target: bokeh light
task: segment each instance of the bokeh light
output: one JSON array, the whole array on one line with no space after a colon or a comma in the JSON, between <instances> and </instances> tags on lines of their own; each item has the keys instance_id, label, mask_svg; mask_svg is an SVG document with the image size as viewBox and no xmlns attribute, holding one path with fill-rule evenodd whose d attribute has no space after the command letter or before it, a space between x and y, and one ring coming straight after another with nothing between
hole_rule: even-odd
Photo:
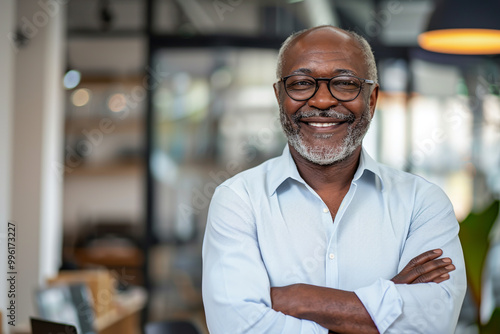
<instances>
[{"instance_id":1,"label":"bokeh light","mask_svg":"<svg viewBox=\"0 0 500 334\"><path fill-rule=\"evenodd\" d=\"M63 79L63 84L66 89L73 89L73 88L77 87L81 80L81 74L79 71L73 70L69 70L65 75Z\"/></svg>"},{"instance_id":2,"label":"bokeh light","mask_svg":"<svg viewBox=\"0 0 500 334\"><path fill-rule=\"evenodd\" d=\"M127 104L127 100L124 94L120 93L116 93L111 96L108 100L108 108L113 112L120 112L124 110L126 108Z\"/></svg>"},{"instance_id":3,"label":"bokeh light","mask_svg":"<svg viewBox=\"0 0 500 334\"><path fill-rule=\"evenodd\" d=\"M78 107L85 106L90 100L90 94L91 96L90 90L84 88L76 90L72 93L71 97L71 101L73 105Z\"/></svg>"}]
</instances>

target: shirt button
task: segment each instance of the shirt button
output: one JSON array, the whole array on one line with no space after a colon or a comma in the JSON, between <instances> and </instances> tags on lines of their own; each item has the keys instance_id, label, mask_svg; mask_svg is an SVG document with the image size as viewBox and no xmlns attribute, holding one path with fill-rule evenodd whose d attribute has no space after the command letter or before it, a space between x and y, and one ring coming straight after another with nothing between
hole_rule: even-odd
<instances>
[{"instance_id":1,"label":"shirt button","mask_svg":"<svg viewBox=\"0 0 500 334\"><path fill-rule=\"evenodd\" d=\"M324 213L328 213L329 211L329 209L325 207L323 210Z\"/></svg>"},{"instance_id":2,"label":"shirt button","mask_svg":"<svg viewBox=\"0 0 500 334\"><path fill-rule=\"evenodd\" d=\"M329 258L333 260L335 257L336 256L332 253L330 253L329 256Z\"/></svg>"}]
</instances>

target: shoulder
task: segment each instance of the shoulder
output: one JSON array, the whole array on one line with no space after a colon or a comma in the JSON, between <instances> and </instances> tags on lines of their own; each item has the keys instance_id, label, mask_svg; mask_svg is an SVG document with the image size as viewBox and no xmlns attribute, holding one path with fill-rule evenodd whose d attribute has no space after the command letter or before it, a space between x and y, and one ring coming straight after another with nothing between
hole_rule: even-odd
<instances>
[{"instance_id":1,"label":"shoulder","mask_svg":"<svg viewBox=\"0 0 500 334\"><path fill-rule=\"evenodd\" d=\"M261 164L242 172L232 177L225 181L217 187L210 202L208 218L209 224L218 224L225 225L231 222L230 225L242 225L235 222L239 221L248 223L243 225L251 225L254 220L255 207L258 207L258 202L265 200L268 188L266 185L269 171L273 169L273 164L275 159L271 159Z\"/></svg>"},{"instance_id":2,"label":"shoulder","mask_svg":"<svg viewBox=\"0 0 500 334\"><path fill-rule=\"evenodd\" d=\"M268 193L267 188L269 173L275 171L278 157L270 159L255 167L251 168L239 173L223 182L222 184L217 187L216 192L226 192L227 189L242 198L251 197L257 195L261 196Z\"/></svg>"},{"instance_id":3,"label":"shoulder","mask_svg":"<svg viewBox=\"0 0 500 334\"><path fill-rule=\"evenodd\" d=\"M380 176L384 184L384 186L388 191L392 191L400 189L404 189L408 193L419 194L423 192L439 192L444 194L440 187L421 176L400 170L394 168L383 164L379 164Z\"/></svg>"},{"instance_id":4,"label":"shoulder","mask_svg":"<svg viewBox=\"0 0 500 334\"><path fill-rule=\"evenodd\" d=\"M403 171L375 161L364 149L361 156L361 167L371 172L375 179L378 187L381 187L386 194L398 195L393 197L398 197L402 199L408 199L424 192L439 192L440 188L422 177L408 172Z\"/></svg>"},{"instance_id":5,"label":"shoulder","mask_svg":"<svg viewBox=\"0 0 500 334\"><path fill-rule=\"evenodd\" d=\"M437 185L418 175L402 171L385 165L379 164L381 178L384 184L384 191L399 202L409 203L412 211L412 217L415 219L422 215L429 216L440 214L441 215L450 215L454 217L454 211L451 202L445 192Z\"/></svg>"}]
</instances>

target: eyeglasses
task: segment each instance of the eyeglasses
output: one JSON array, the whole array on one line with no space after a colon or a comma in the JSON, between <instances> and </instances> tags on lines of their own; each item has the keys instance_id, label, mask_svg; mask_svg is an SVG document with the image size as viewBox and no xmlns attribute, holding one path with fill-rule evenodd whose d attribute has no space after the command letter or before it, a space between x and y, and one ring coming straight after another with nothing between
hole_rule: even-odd
<instances>
[{"instance_id":1,"label":"eyeglasses","mask_svg":"<svg viewBox=\"0 0 500 334\"><path fill-rule=\"evenodd\" d=\"M319 81L327 81L328 90L335 99L342 102L348 102L357 98L362 88L364 83L369 84L376 84L373 80L364 79L349 75L341 75L330 78L317 78L307 75L291 75L280 78L279 82L283 82L285 90L288 96L294 100L299 101L304 101L313 97L319 88Z\"/></svg>"}]
</instances>

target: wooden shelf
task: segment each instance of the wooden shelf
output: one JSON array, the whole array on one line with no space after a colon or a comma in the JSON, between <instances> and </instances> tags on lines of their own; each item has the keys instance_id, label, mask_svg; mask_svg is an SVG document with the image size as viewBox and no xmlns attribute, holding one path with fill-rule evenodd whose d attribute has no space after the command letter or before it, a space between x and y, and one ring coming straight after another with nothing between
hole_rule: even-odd
<instances>
[{"instance_id":1,"label":"wooden shelf","mask_svg":"<svg viewBox=\"0 0 500 334\"><path fill-rule=\"evenodd\" d=\"M145 126L143 118L127 119L121 119L118 117L110 117L104 116L102 117L92 117L90 118L78 117L66 120L65 125L65 131L66 135L83 135L82 131L86 131L99 130L101 126L101 121L106 118L111 120L109 127L114 127L107 133L100 131L105 135L123 133L132 133L139 134L144 133Z\"/></svg>"},{"instance_id":2,"label":"wooden shelf","mask_svg":"<svg viewBox=\"0 0 500 334\"><path fill-rule=\"evenodd\" d=\"M78 167L74 168L70 171L65 173L65 177L88 176L106 176L129 175L133 175L140 174L144 173L145 163L140 159L133 159L133 160L121 162L119 161L96 165L86 165L84 164Z\"/></svg>"}]
</instances>

